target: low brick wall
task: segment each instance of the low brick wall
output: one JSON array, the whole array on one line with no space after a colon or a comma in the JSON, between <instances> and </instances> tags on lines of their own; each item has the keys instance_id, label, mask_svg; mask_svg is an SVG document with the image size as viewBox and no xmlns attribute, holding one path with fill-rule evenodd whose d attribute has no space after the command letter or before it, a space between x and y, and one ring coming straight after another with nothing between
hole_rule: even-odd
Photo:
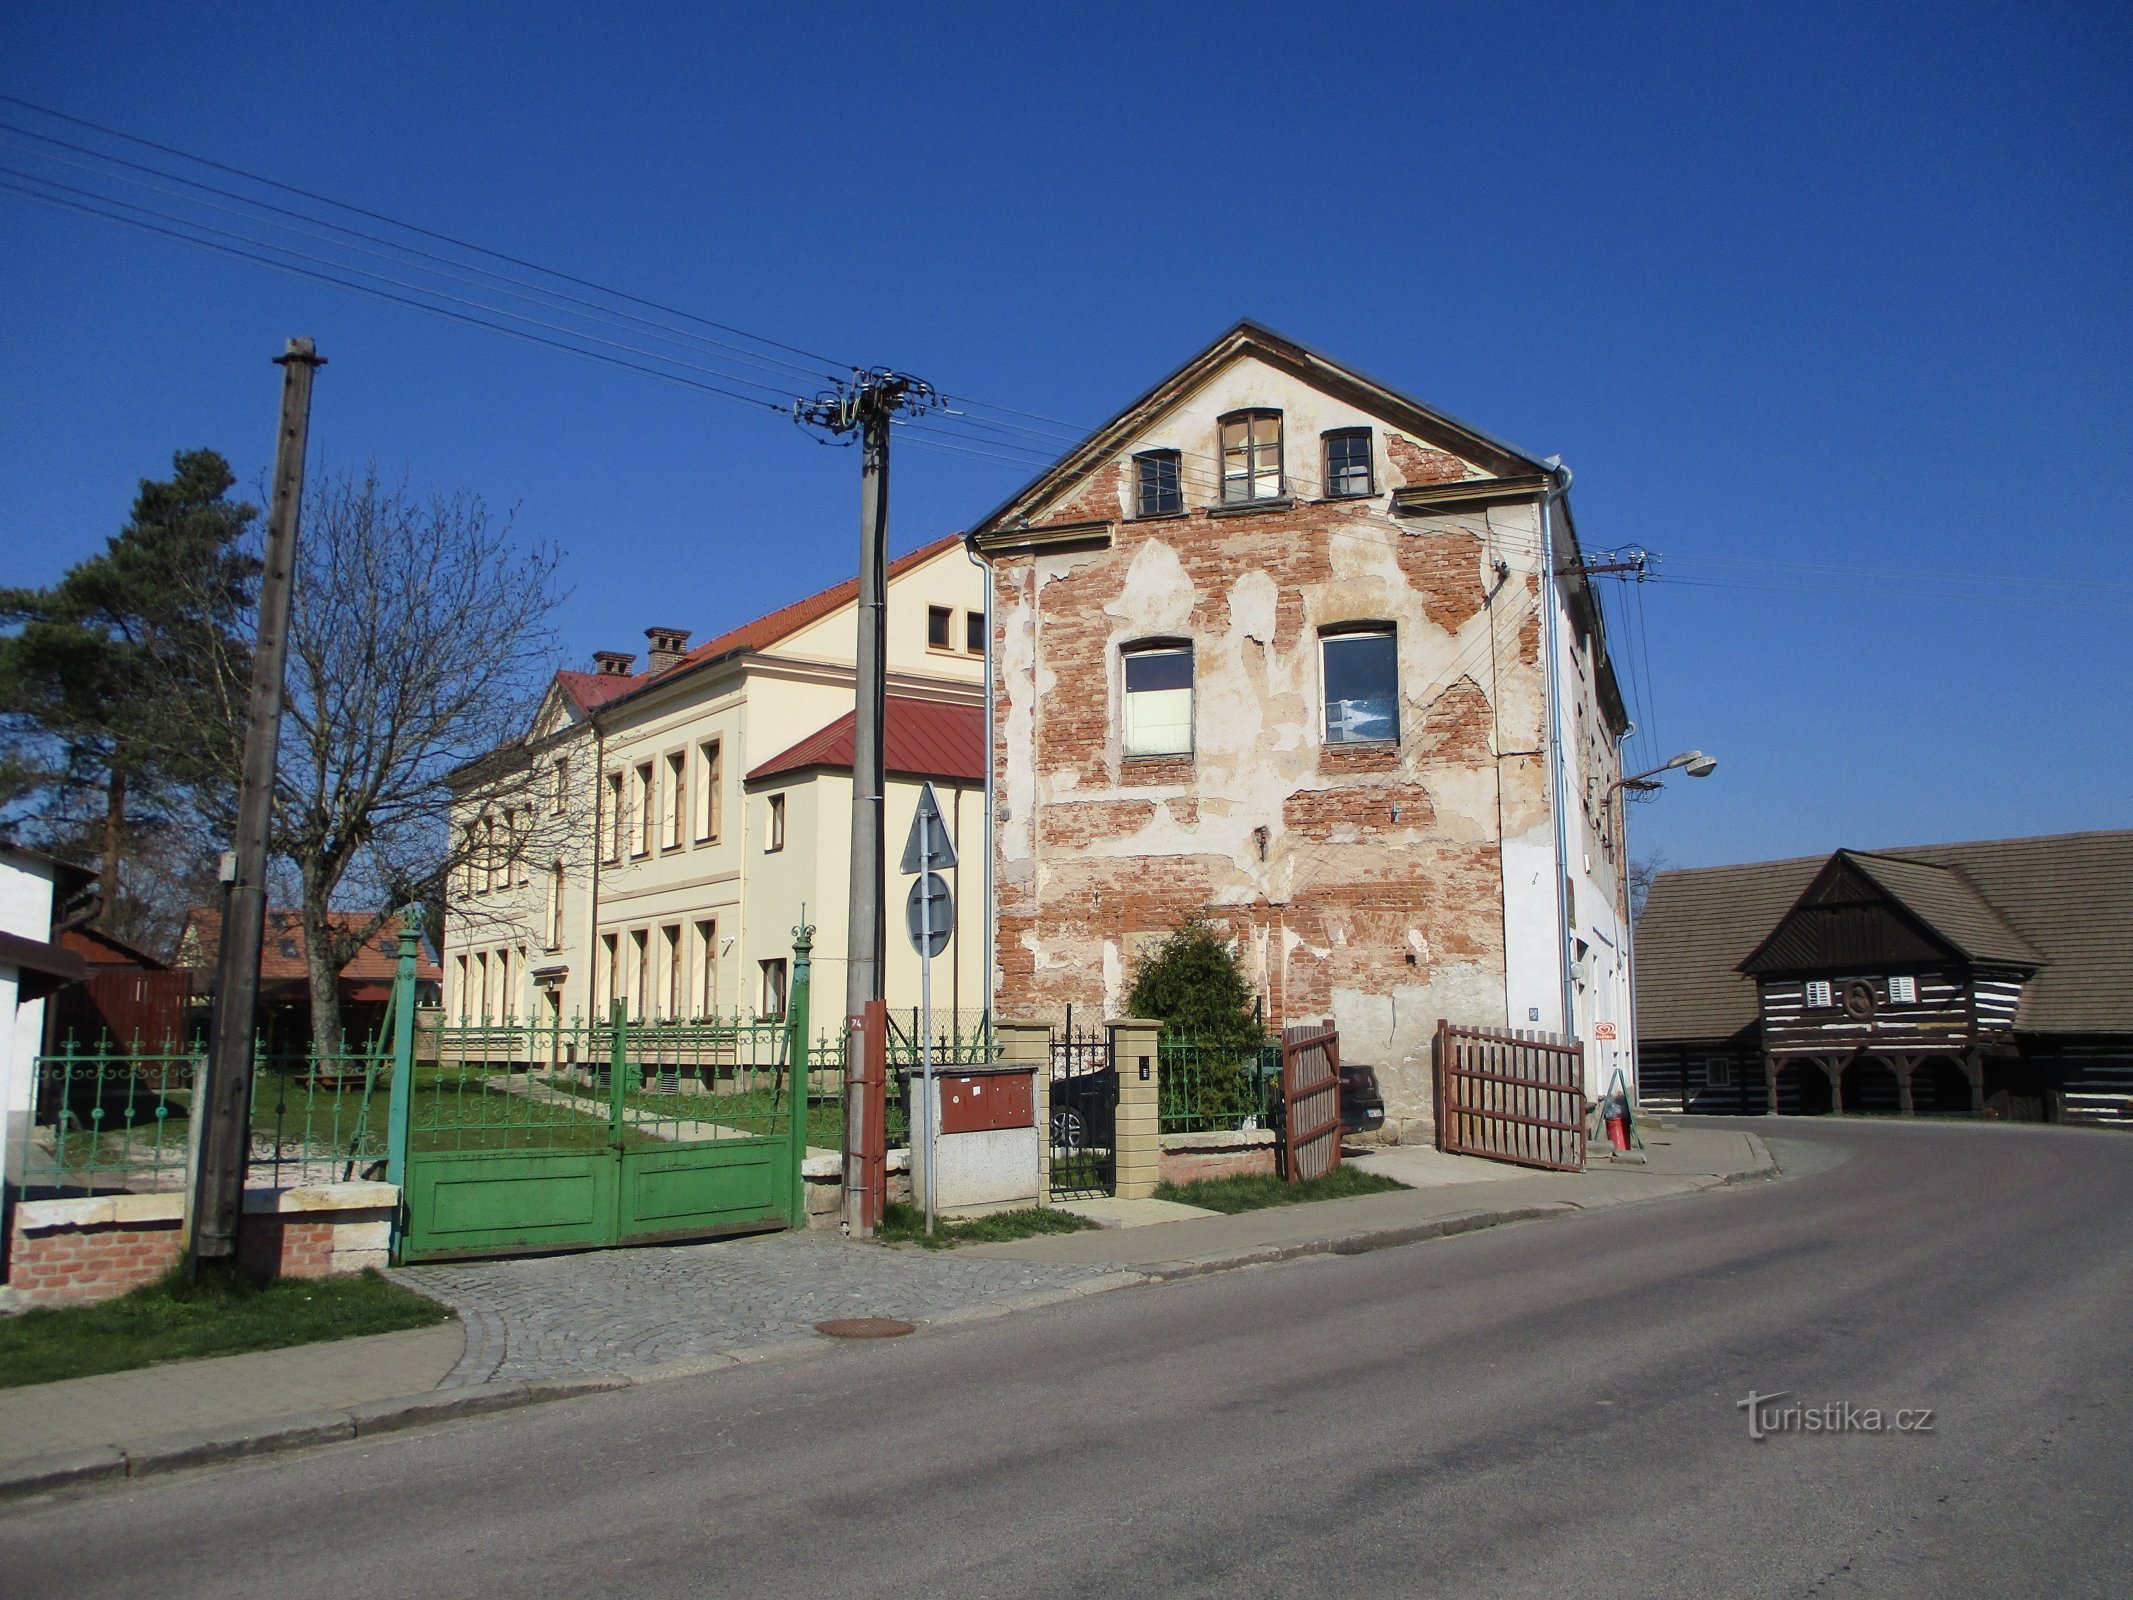
<instances>
[{"instance_id":1,"label":"low brick wall","mask_svg":"<svg viewBox=\"0 0 2133 1600\"><path fill-rule=\"evenodd\" d=\"M398 1186L384 1183L353 1182L269 1190L247 1190L240 1236L240 1265L251 1277L313 1277L353 1273L388 1266L393 1222L399 1199Z\"/></svg>"},{"instance_id":2,"label":"low brick wall","mask_svg":"<svg viewBox=\"0 0 2133 1600\"><path fill-rule=\"evenodd\" d=\"M1277 1169L1275 1135L1270 1129L1206 1133L1170 1133L1162 1136L1158 1174L1163 1181L1180 1184L1239 1175L1273 1175Z\"/></svg>"},{"instance_id":3,"label":"low brick wall","mask_svg":"<svg viewBox=\"0 0 2133 1600\"><path fill-rule=\"evenodd\" d=\"M178 1194L125 1194L74 1199L23 1202L14 1208L9 1246L7 1288L18 1303L39 1306L78 1304L112 1298L160 1278L182 1254L184 1197Z\"/></svg>"},{"instance_id":4,"label":"low brick wall","mask_svg":"<svg viewBox=\"0 0 2133 1600\"><path fill-rule=\"evenodd\" d=\"M13 1209L6 1288L12 1301L27 1306L82 1304L112 1298L161 1277L183 1254L184 1195L158 1192L23 1202ZM247 1191L239 1238L239 1265L253 1277L314 1277L387 1265L398 1187L373 1182Z\"/></svg>"}]
</instances>

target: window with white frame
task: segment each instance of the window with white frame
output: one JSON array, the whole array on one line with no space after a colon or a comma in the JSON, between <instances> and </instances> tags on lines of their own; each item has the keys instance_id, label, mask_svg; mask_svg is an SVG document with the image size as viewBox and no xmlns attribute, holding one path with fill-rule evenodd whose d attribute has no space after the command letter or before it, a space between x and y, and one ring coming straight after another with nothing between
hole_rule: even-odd
<instances>
[{"instance_id":1,"label":"window with white frame","mask_svg":"<svg viewBox=\"0 0 2133 1600\"><path fill-rule=\"evenodd\" d=\"M686 770L686 752L674 750L665 756L665 785L662 793L661 848L674 849L681 847L685 798Z\"/></svg>"},{"instance_id":2,"label":"window with white frame","mask_svg":"<svg viewBox=\"0 0 2133 1600\"><path fill-rule=\"evenodd\" d=\"M1193 648L1184 641L1158 641L1128 647L1123 653L1123 683L1122 750L1126 756L1175 755L1190 754L1193 748Z\"/></svg>"},{"instance_id":3,"label":"window with white frame","mask_svg":"<svg viewBox=\"0 0 2133 1600\"><path fill-rule=\"evenodd\" d=\"M632 832L632 849L634 854L641 856L651 853L653 837L656 775L654 764L648 761L638 765L634 771L634 826Z\"/></svg>"},{"instance_id":4,"label":"window with white frame","mask_svg":"<svg viewBox=\"0 0 2133 1600\"><path fill-rule=\"evenodd\" d=\"M1283 492L1282 417L1278 410L1250 410L1223 417L1218 424L1222 459L1222 502L1227 506L1281 498Z\"/></svg>"},{"instance_id":5,"label":"window with white frame","mask_svg":"<svg viewBox=\"0 0 2133 1600\"><path fill-rule=\"evenodd\" d=\"M660 957L665 978L663 1004L663 1014L669 1021L683 1016L686 1002L686 962L682 939L683 929L681 924L671 924L662 929Z\"/></svg>"},{"instance_id":6,"label":"window with white frame","mask_svg":"<svg viewBox=\"0 0 2133 1600\"><path fill-rule=\"evenodd\" d=\"M698 1016L709 1018L717 1015L719 994L718 973L718 925L715 919L698 921L695 926L698 956L699 974L696 1000Z\"/></svg>"},{"instance_id":7,"label":"window with white frame","mask_svg":"<svg viewBox=\"0 0 2133 1600\"><path fill-rule=\"evenodd\" d=\"M1325 708L1325 740L1329 744L1397 741L1400 735L1397 642L1395 631L1390 624L1358 624L1324 631L1321 638Z\"/></svg>"},{"instance_id":8,"label":"window with white frame","mask_svg":"<svg viewBox=\"0 0 2133 1600\"><path fill-rule=\"evenodd\" d=\"M1805 985L1804 1003L1809 1009L1829 1009L1834 1003L1832 982L1828 980L1808 980Z\"/></svg>"},{"instance_id":9,"label":"window with white frame","mask_svg":"<svg viewBox=\"0 0 2133 1600\"><path fill-rule=\"evenodd\" d=\"M785 849L786 827L786 795L774 794L768 797L767 830L765 853L774 853Z\"/></svg>"},{"instance_id":10,"label":"window with white frame","mask_svg":"<svg viewBox=\"0 0 2133 1600\"><path fill-rule=\"evenodd\" d=\"M1917 1004L1917 987L1915 975L1894 975L1888 979L1888 999L1890 1004Z\"/></svg>"},{"instance_id":11,"label":"window with white frame","mask_svg":"<svg viewBox=\"0 0 2133 1600\"><path fill-rule=\"evenodd\" d=\"M712 842L719 838L722 826L722 745L719 739L702 742L698 749L695 830L697 843Z\"/></svg>"},{"instance_id":12,"label":"window with white frame","mask_svg":"<svg viewBox=\"0 0 2133 1600\"><path fill-rule=\"evenodd\" d=\"M618 861L623 853L626 830L623 774L619 771L607 773L604 783L605 815L604 849L603 860L610 862Z\"/></svg>"},{"instance_id":13,"label":"window with white frame","mask_svg":"<svg viewBox=\"0 0 2133 1600\"><path fill-rule=\"evenodd\" d=\"M651 1006L653 995L652 949L649 929L639 929L631 932L632 993L628 996L633 1016L639 1020L647 1020L652 1014Z\"/></svg>"}]
</instances>

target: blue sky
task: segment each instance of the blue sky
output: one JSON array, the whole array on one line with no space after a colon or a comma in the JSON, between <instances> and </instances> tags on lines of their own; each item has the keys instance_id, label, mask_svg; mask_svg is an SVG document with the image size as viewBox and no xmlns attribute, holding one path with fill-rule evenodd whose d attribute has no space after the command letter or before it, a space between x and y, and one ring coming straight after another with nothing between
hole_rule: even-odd
<instances>
[{"instance_id":1,"label":"blue sky","mask_svg":"<svg viewBox=\"0 0 2133 1600\"><path fill-rule=\"evenodd\" d=\"M2133 580L2125 480L2133 417L2133 13L2117 6L1449 7L668 7L648 21L561 5L178 6L13 5L0 20L0 90L834 358L907 368L973 401L1094 425L1238 318L1251 315L1535 452L1566 457L1585 543L1658 551L1661 580L1609 593L1618 662L1636 680L1642 756L1705 747L1722 767L1635 810L1638 842L1683 865L1927 840L2119 826L2133 822ZM136 484L183 446L220 448L251 483L268 462L283 338L319 341L313 472L375 462L420 489L471 487L568 552L571 653L642 646L652 622L708 634L846 574L853 564L858 469L776 415L0 194L0 582L48 582L118 526ZM899 450L892 547L967 525L1032 472L1006 450ZM0 166L80 182L19 134L0 132ZM0 123L117 147L2 104ZM1027 418L997 442L1063 442ZM777 387L797 374L731 367Z\"/></svg>"}]
</instances>

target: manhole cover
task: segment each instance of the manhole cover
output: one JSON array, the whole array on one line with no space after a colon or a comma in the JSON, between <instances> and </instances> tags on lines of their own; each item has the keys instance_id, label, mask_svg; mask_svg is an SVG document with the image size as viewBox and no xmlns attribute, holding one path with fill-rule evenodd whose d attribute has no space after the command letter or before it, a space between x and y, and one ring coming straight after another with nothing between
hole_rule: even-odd
<instances>
[{"instance_id":1,"label":"manhole cover","mask_svg":"<svg viewBox=\"0 0 2133 1600\"><path fill-rule=\"evenodd\" d=\"M814 1324L816 1331L833 1338L856 1339L886 1338L912 1334L917 1326L912 1322L886 1317L858 1317L823 1320Z\"/></svg>"}]
</instances>

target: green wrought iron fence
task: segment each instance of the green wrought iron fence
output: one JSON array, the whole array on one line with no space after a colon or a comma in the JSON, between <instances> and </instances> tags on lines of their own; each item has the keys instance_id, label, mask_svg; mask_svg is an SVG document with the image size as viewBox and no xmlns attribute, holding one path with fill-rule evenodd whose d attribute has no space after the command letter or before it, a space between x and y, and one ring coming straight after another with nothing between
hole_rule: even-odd
<instances>
[{"instance_id":1,"label":"green wrought iron fence","mask_svg":"<svg viewBox=\"0 0 2133 1600\"><path fill-rule=\"evenodd\" d=\"M9 1184L23 1193L177 1192L188 1184L192 1113L205 1058L205 1037L196 1035L157 1041L100 1039L85 1045L71 1038L33 1064L30 1113L8 1162ZM247 1182L256 1186L343 1181L374 1169L386 1156L391 1065L387 1048L369 1037L323 1057L311 1048L296 1056L255 1052L248 1121Z\"/></svg>"},{"instance_id":2,"label":"green wrought iron fence","mask_svg":"<svg viewBox=\"0 0 2133 1600\"><path fill-rule=\"evenodd\" d=\"M1160 1133L1229 1132L1270 1124L1270 1084L1278 1084L1282 1049L1278 1040L1243 1045L1204 1041L1193 1036L1165 1032L1158 1040L1158 1128Z\"/></svg>"}]
</instances>

